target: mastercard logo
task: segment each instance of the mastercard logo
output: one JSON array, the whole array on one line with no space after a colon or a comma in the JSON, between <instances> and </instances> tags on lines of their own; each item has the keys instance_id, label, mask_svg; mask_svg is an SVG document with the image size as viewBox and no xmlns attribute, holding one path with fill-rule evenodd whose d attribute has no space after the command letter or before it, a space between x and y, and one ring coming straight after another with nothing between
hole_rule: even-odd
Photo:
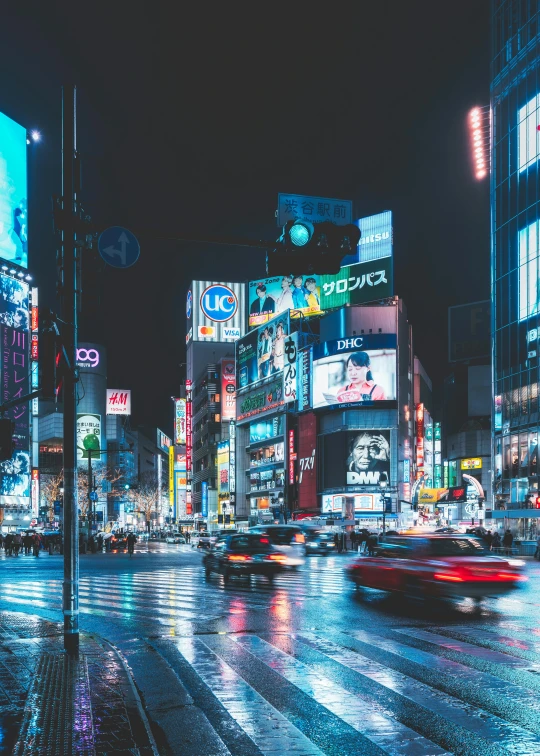
<instances>
[{"instance_id":1,"label":"mastercard logo","mask_svg":"<svg viewBox=\"0 0 540 756\"><path fill-rule=\"evenodd\" d=\"M211 326L199 326L198 329L198 335L204 337L211 337L215 336L215 328Z\"/></svg>"}]
</instances>

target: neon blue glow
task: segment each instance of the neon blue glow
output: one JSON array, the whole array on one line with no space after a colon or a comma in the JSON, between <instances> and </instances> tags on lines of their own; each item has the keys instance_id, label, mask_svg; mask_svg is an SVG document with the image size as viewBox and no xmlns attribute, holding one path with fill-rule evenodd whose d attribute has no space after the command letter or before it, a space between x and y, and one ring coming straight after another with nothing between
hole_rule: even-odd
<instances>
[{"instance_id":1,"label":"neon blue glow","mask_svg":"<svg viewBox=\"0 0 540 756\"><path fill-rule=\"evenodd\" d=\"M26 129L0 112L0 258L11 262L27 269L28 264L28 220L27 197L27 154Z\"/></svg>"}]
</instances>

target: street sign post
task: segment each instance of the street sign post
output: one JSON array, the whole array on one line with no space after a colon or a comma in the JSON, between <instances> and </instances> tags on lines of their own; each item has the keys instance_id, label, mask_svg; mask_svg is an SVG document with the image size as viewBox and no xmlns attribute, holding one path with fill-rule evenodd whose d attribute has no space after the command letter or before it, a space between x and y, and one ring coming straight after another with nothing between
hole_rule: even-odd
<instances>
[{"instance_id":1,"label":"street sign post","mask_svg":"<svg viewBox=\"0 0 540 756\"><path fill-rule=\"evenodd\" d=\"M130 267L136 263L140 254L140 246L138 241L132 232L125 228L117 226L113 226L104 230L99 237L98 242L98 249L101 256L104 261L111 266L117 268L126 268Z\"/></svg>"},{"instance_id":2,"label":"street sign post","mask_svg":"<svg viewBox=\"0 0 540 756\"><path fill-rule=\"evenodd\" d=\"M90 501L94 502L98 501L98 493L95 491L91 491L90 494Z\"/></svg>"},{"instance_id":3,"label":"street sign post","mask_svg":"<svg viewBox=\"0 0 540 756\"><path fill-rule=\"evenodd\" d=\"M278 193L278 205L276 216L278 226L283 226L289 221L297 219L306 220L313 223L325 221L329 221L337 225L346 225L352 223L352 201L320 197L291 194L284 194Z\"/></svg>"}]
</instances>

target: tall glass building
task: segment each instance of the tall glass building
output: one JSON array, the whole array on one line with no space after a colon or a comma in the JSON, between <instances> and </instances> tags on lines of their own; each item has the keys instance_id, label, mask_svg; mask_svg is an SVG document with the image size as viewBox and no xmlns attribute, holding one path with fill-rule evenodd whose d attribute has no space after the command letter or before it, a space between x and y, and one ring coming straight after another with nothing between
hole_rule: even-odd
<instances>
[{"instance_id":1,"label":"tall glass building","mask_svg":"<svg viewBox=\"0 0 540 756\"><path fill-rule=\"evenodd\" d=\"M493 516L500 527L510 527L520 538L535 538L540 532L540 509L536 510L539 482L538 438L540 419L539 409L540 297L540 51L539 0L492 0L491 127L492 290L494 335L494 462L493 466L494 500Z\"/></svg>"}]
</instances>

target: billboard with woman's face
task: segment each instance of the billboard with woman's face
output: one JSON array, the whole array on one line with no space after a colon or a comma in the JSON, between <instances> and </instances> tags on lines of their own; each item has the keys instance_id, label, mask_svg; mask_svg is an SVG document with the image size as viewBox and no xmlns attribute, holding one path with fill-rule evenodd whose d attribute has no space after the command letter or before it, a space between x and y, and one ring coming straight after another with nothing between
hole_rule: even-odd
<instances>
[{"instance_id":1,"label":"billboard with woman's face","mask_svg":"<svg viewBox=\"0 0 540 756\"><path fill-rule=\"evenodd\" d=\"M375 402L396 400L396 336L392 334L371 334L367 336L354 337L332 341L314 347L313 364L313 407L318 408L330 406L355 404L370 405Z\"/></svg>"}]
</instances>

